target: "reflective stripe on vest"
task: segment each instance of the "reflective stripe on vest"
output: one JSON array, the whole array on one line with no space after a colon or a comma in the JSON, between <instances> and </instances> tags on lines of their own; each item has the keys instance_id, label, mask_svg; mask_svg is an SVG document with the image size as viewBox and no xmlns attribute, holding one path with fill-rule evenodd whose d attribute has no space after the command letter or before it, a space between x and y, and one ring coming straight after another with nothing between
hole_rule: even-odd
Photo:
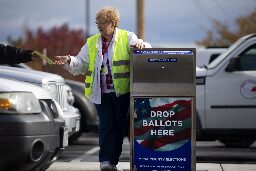
<instances>
[{"instance_id":1,"label":"reflective stripe on vest","mask_svg":"<svg viewBox=\"0 0 256 171\"><path fill-rule=\"evenodd\" d=\"M124 94L129 92L130 90L130 59L128 37L128 31L123 30L119 29L117 35L117 39L115 43L114 51L112 59L112 75L115 92L118 94ZM92 93L92 87L94 76L95 61L97 57L98 50L97 47L97 43L100 36L98 33L87 40L89 52L89 65L86 73L85 86L85 96L89 99Z\"/></svg>"}]
</instances>

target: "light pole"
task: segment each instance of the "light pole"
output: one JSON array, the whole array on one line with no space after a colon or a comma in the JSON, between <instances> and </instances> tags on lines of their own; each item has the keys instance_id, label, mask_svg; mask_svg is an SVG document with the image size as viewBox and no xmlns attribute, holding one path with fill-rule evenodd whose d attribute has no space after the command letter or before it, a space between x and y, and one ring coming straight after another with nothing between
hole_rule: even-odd
<instances>
[{"instance_id":1,"label":"light pole","mask_svg":"<svg viewBox=\"0 0 256 171\"><path fill-rule=\"evenodd\" d=\"M139 38L144 39L144 0L137 0L137 34Z\"/></svg>"},{"instance_id":2,"label":"light pole","mask_svg":"<svg viewBox=\"0 0 256 171\"><path fill-rule=\"evenodd\" d=\"M90 35L90 0L85 0L85 25L86 33L86 37L87 39Z\"/></svg>"}]
</instances>

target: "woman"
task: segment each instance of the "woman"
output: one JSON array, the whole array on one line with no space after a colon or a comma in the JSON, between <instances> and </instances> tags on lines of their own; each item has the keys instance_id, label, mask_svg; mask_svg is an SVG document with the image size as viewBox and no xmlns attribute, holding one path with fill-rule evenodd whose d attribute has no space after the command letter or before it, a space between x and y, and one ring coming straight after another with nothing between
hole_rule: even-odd
<instances>
[{"instance_id":1,"label":"woman","mask_svg":"<svg viewBox=\"0 0 256 171\"><path fill-rule=\"evenodd\" d=\"M130 46L138 48L151 47L149 44L138 38L134 33L124 30L118 28L119 18L119 14L117 10L111 7L104 7L96 15L96 22L99 32L92 37L88 38L87 42L81 49L77 56L55 56L59 60L54 63L61 65L65 64L63 67L75 75L80 74L86 74L85 85L85 95L90 101L96 105L99 117L99 142L100 150L99 155L100 167L102 171L113 171L117 170L116 166L122 151L122 146L126 123L128 116L128 109L130 101L130 77Z\"/></svg>"}]
</instances>

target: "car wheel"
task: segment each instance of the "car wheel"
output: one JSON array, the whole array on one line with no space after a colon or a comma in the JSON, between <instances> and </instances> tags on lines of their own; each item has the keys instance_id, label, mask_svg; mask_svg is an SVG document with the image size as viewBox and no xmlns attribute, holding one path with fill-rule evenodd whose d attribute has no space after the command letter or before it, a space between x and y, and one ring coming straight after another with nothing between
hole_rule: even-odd
<instances>
[{"instance_id":1,"label":"car wheel","mask_svg":"<svg viewBox=\"0 0 256 171\"><path fill-rule=\"evenodd\" d=\"M76 132L72 135L70 136L68 142L69 140L69 144L73 144L81 135L82 133L83 132L79 131L77 132Z\"/></svg>"}]
</instances>

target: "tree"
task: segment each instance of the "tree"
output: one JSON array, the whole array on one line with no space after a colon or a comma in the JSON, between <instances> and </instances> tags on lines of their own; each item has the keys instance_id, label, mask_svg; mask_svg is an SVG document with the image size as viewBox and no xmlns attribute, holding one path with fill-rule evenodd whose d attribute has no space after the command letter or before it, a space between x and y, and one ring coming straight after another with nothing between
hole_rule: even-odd
<instances>
[{"instance_id":1,"label":"tree","mask_svg":"<svg viewBox=\"0 0 256 171\"><path fill-rule=\"evenodd\" d=\"M75 55L79 52L81 48L85 43L85 32L81 29L74 30L70 29L67 23L66 23L58 27L55 26L47 31L43 30L40 26L35 32L29 29L25 29L25 34L24 38L20 38L15 41L10 38L8 39L11 44L15 46L27 49L36 50L40 52L45 53L53 60L57 60L53 56L62 55ZM70 74L61 67L63 66L55 66L43 65L41 60L28 63L28 65L37 70L39 70L58 74L64 77L64 78L73 79L77 80L84 81L84 76L75 78Z\"/></svg>"},{"instance_id":2,"label":"tree","mask_svg":"<svg viewBox=\"0 0 256 171\"><path fill-rule=\"evenodd\" d=\"M195 42L199 45L208 46L229 46L242 36L253 33L256 33L256 8L252 13L246 16L243 16L239 17L235 20L236 28L234 31L230 30L226 23L221 23L220 21L214 20L213 23L213 28L215 29L207 31L206 36L207 37L202 40L198 41Z\"/></svg>"}]
</instances>

